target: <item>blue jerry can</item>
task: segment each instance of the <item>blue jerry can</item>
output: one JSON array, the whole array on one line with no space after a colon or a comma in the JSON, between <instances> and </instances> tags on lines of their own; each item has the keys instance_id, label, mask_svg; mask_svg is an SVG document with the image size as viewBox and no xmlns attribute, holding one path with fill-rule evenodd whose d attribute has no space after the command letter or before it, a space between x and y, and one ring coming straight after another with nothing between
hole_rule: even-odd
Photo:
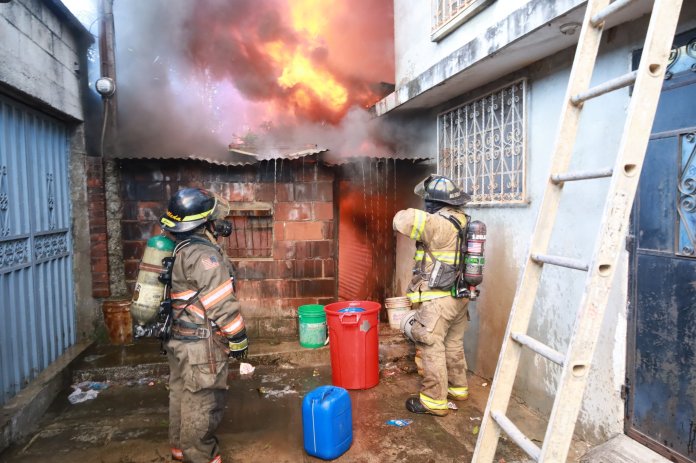
<instances>
[{"instance_id":1,"label":"blue jerry can","mask_svg":"<svg viewBox=\"0 0 696 463\"><path fill-rule=\"evenodd\" d=\"M304 443L305 451L309 454L326 460L335 459L349 449L352 442L352 414L350 397L346 389L339 387L328 385L319 387L311 391L304 397L302 410Z\"/></svg>"}]
</instances>

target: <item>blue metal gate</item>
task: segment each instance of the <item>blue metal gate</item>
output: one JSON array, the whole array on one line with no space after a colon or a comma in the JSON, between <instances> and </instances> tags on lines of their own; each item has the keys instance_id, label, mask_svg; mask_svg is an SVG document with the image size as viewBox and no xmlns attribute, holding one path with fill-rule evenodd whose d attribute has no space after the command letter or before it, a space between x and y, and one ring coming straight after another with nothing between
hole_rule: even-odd
<instances>
[{"instance_id":1,"label":"blue metal gate","mask_svg":"<svg viewBox=\"0 0 696 463\"><path fill-rule=\"evenodd\" d=\"M15 395L30 381L75 342L75 315L72 270L72 247L70 233L70 204L68 170L68 129L64 123L0 95L0 405Z\"/></svg>"}]
</instances>

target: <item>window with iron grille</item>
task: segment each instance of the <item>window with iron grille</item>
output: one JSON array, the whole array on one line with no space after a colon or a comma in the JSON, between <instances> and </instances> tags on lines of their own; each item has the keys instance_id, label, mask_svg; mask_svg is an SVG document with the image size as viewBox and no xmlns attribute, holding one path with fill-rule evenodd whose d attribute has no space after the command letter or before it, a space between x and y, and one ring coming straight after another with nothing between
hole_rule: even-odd
<instances>
[{"instance_id":1,"label":"window with iron grille","mask_svg":"<svg viewBox=\"0 0 696 463\"><path fill-rule=\"evenodd\" d=\"M526 134L526 80L522 79L482 97L442 113L438 117L438 173L449 177L472 196L472 204L510 204L526 202L525 180Z\"/></svg>"},{"instance_id":2,"label":"window with iron grille","mask_svg":"<svg viewBox=\"0 0 696 463\"><path fill-rule=\"evenodd\" d=\"M440 39L451 32L463 23L493 2L495 0L432 0L432 40L436 41Z\"/></svg>"},{"instance_id":3,"label":"window with iron grille","mask_svg":"<svg viewBox=\"0 0 696 463\"><path fill-rule=\"evenodd\" d=\"M232 223L233 227L231 235L223 239L223 246L228 257L235 259L272 258L273 238L273 218L271 206L246 206L236 203L226 219Z\"/></svg>"}]
</instances>

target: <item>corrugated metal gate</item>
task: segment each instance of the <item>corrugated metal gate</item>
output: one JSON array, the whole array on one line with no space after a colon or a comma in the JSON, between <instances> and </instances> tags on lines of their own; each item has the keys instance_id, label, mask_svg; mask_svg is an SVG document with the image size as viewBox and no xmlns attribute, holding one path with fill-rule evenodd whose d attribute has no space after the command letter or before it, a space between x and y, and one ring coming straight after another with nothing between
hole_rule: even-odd
<instances>
[{"instance_id":1,"label":"corrugated metal gate","mask_svg":"<svg viewBox=\"0 0 696 463\"><path fill-rule=\"evenodd\" d=\"M364 159L357 163L344 166L338 197L339 207L338 256L338 300L370 300L382 303L386 297L390 296L395 263L395 244L391 221L395 212L396 182L395 175L396 161L381 159Z\"/></svg>"},{"instance_id":2,"label":"corrugated metal gate","mask_svg":"<svg viewBox=\"0 0 696 463\"><path fill-rule=\"evenodd\" d=\"M68 129L61 122L0 95L0 405L6 402L75 342L75 314L72 275L72 247L70 233L70 201L68 183Z\"/></svg>"}]
</instances>

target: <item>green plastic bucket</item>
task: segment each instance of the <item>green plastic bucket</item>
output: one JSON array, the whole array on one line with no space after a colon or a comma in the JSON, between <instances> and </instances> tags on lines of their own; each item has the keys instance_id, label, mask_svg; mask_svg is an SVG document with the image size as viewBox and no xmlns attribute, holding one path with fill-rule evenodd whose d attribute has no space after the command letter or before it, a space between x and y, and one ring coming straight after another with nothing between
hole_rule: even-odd
<instances>
[{"instance_id":1,"label":"green plastic bucket","mask_svg":"<svg viewBox=\"0 0 696 463\"><path fill-rule=\"evenodd\" d=\"M299 337L301 346L307 348L316 348L324 346L326 342L326 336L327 332L326 323L326 316L323 305L316 304L302 305L298 308L299 328Z\"/></svg>"}]
</instances>

